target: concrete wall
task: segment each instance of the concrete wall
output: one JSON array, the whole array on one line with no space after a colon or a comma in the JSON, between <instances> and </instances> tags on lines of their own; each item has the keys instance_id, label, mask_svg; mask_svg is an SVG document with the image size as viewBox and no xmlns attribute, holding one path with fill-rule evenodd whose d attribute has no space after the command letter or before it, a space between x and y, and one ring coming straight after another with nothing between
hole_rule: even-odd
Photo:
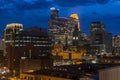
<instances>
[{"instance_id":1,"label":"concrete wall","mask_svg":"<svg viewBox=\"0 0 120 80\"><path fill-rule=\"evenodd\" d=\"M120 66L116 67L115 67L104 69L99 71L99 80L120 80Z\"/></svg>"}]
</instances>

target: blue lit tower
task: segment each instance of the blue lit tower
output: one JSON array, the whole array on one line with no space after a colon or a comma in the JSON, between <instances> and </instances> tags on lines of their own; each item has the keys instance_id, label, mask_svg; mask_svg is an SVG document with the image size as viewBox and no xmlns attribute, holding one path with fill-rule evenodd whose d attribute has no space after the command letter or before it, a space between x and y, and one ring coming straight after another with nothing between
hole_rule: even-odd
<instances>
[{"instance_id":1,"label":"blue lit tower","mask_svg":"<svg viewBox=\"0 0 120 80\"><path fill-rule=\"evenodd\" d=\"M51 12L50 19L55 19L59 16L58 15L59 10L55 8L50 8Z\"/></svg>"},{"instance_id":2,"label":"blue lit tower","mask_svg":"<svg viewBox=\"0 0 120 80\"><path fill-rule=\"evenodd\" d=\"M58 15L59 10L55 8L50 8L51 12L50 17L50 19L48 23L50 24L48 24L49 26L48 31L51 38L54 43L55 37L55 36L58 32L58 27L56 25L57 20L55 19L59 16Z\"/></svg>"}]
</instances>

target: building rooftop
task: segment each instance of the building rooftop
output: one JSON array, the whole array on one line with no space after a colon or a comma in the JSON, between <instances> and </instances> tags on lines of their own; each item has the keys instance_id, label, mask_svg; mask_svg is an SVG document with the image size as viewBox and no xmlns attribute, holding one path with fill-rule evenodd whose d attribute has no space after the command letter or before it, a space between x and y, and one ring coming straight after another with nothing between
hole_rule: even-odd
<instances>
[{"instance_id":1,"label":"building rooftop","mask_svg":"<svg viewBox=\"0 0 120 80\"><path fill-rule=\"evenodd\" d=\"M35 71L31 73L26 73L24 74L39 75L45 75L57 77L67 78L71 79L78 78L87 77L94 78L98 77L98 70L107 68L110 67L117 66L119 65L105 64L83 64L79 65L68 65L60 66L56 66L52 68L46 68L36 71Z\"/></svg>"},{"instance_id":2,"label":"building rooftop","mask_svg":"<svg viewBox=\"0 0 120 80\"><path fill-rule=\"evenodd\" d=\"M47 32L44 28L32 27L33 28L28 28L19 32L19 33L16 34L19 35L23 35L26 36L24 35L31 36L48 36Z\"/></svg>"},{"instance_id":3,"label":"building rooftop","mask_svg":"<svg viewBox=\"0 0 120 80\"><path fill-rule=\"evenodd\" d=\"M23 25L19 23L10 23L12 24L7 24L6 26L7 30L9 28L15 28L16 27L23 28Z\"/></svg>"}]
</instances>

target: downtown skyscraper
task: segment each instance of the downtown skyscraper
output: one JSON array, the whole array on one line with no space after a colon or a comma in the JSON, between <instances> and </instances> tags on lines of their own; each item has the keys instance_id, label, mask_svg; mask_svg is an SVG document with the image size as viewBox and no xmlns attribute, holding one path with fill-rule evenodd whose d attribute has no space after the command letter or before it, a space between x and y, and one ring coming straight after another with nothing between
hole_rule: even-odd
<instances>
[{"instance_id":1,"label":"downtown skyscraper","mask_svg":"<svg viewBox=\"0 0 120 80\"><path fill-rule=\"evenodd\" d=\"M64 46L71 45L72 46L74 42L72 42L76 39L77 39L79 38L75 38L73 35L73 31L74 32L76 25L78 29L77 29L79 33L80 31L80 24L79 19L77 14L71 14L69 18L63 17L59 17L59 10L55 8L51 8L51 11L49 23L49 35L51 36L53 43L60 43Z\"/></svg>"},{"instance_id":2,"label":"downtown skyscraper","mask_svg":"<svg viewBox=\"0 0 120 80\"><path fill-rule=\"evenodd\" d=\"M97 54L112 53L112 33L107 32L106 29L105 24L102 22L92 22L91 24L90 31L90 35L91 49L91 53Z\"/></svg>"},{"instance_id":3,"label":"downtown skyscraper","mask_svg":"<svg viewBox=\"0 0 120 80\"><path fill-rule=\"evenodd\" d=\"M51 64L48 65L52 65L51 56L51 47L52 49L51 43L51 39L50 39L48 34L44 28L40 28L36 27L30 28L24 30L23 27L23 25L18 23L11 23L13 24L8 24L4 30L4 39L5 41L4 46L5 44L4 51L4 63L5 65L3 66L7 66L9 69L14 70L18 72L19 72L20 68L20 60L23 59L21 60L30 59L40 59L38 60L42 62L41 63L45 61ZM42 64L42 67L49 66L47 65L43 66Z\"/></svg>"}]
</instances>

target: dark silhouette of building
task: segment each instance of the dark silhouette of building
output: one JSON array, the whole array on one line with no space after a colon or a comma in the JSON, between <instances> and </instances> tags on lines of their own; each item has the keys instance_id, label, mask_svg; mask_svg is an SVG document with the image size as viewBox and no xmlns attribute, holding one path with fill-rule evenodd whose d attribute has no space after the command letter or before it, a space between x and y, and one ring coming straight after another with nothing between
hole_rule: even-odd
<instances>
[{"instance_id":1,"label":"dark silhouette of building","mask_svg":"<svg viewBox=\"0 0 120 80\"><path fill-rule=\"evenodd\" d=\"M5 50L7 54L6 53L7 61L7 68L8 66L11 70L15 70L19 72L20 66L20 60L23 59L38 59L42 62L42 59L45 63L44 59L47 59L46 63L50 63L50 64L46 66L52 66L51 51L52 46L51 44L51 40L48 35L45 29L44 28L40 28L36 27L25 29L26 30L21 29L17 31L14 31L20 26L12 25L11 30L8 29L8 26L6 30L5 28L5 36L6 46ZM44 64L40 64L42 65Z\"/></svg>"},{"instance_id":2,"label":"dark silhouette of building","mask_svg":"<svg viewBox=\"0 0 120 80\"><path fill-rule=\"evenodd\" d=\"M4 66L3 61L4 63L3 51L4 50L0 50L0 67L3 67Z\"/></svg>"},{"instance_id":3,"label":"dark silhouette of building","mask_svg":"<svg viewBox=\"0 0 120 80\"><path fill-rule=\"evenodd\" d=\"M2 38L0 38L0 67L3 67L4 65L4 59L3 55L4 51L4 39Z\"/></svg>"},{"instance_id":4,"label":"dark silhouette of building","mask_svg":"<svg viewBox=\"0 0 120 80\"><path fill-rule=\"evenodd\" d=\"M112 40L112 44L113 48L112 51L113 49L113 54L118 55L120 55L120 35L115 35Z\"/></svg>"},{"instance_id":5,"label":"dark silhouette of building","mask_svg":"<svg viewBox=\"0 0 120 80\"><path fill-rule=\"evenodd\" d=\"M25 55L28 57L29 56L30 58L30 55L32 59L33 58L48 57L48 59L51 55L50 56L51 52L51 46L52 48L51 44L51 40L48 35L45 29L36 27L32 28L29 28L25 30L21 31L15 35L15 39L14 46L17 47L23 47L28 46L28 48L27 50L31 48L33 50L29 50L28 53L29 53L31 54L27 54L27 53L27 51ZM32 48L30 47L29 46L32 46Z\"/></svg>"},{"instance_id":6,"label":"dark silhouette of building","mask_svg":"<svg viewBox=\"0 0 120 80\"><path fill-rule=\"evenodd\" d=\"M51 10L51 14L50 18L53 19L55 19L60 16L58 14L59 10L53 7L54 8L50 8Z\"/></svg>"},{"instance_id":7,"label":"dark silhouette of building","mask_svg":"<svg viewBox=\"0 0 120 80\"><path fill-rule=\"evenodd\" d=\"M105 24L101 22L92 22L91 25L90 32L90 36L91 48L91 52L92 54L96 54L101 53L99 54L106 53L111 53L112 51L112 34L107 32L105 29Z\"/></svg>"},{"instance_id":8,"label":"dark silhouette of building","mask_svg":"<svg viewBox=\"0 0 120 80\"><path fill-rule=\"evenodd\" d=\"M78 26L75 26L73 34L73 46L78 46L79 40L79 35L80 33L78 29Z\"/></svg>"},{"instance_id":9,"label":"dark silhouette of building","mask_svg":"<svg viewBox=\"0 0 120 80\"><path fill-rule=\"evenodd\" d=\"M92 22L91 25L90 32L91 32L90 36L91 40L91 44L104 44L105 42L105 31L106 33L105 28L105 24L101 22Z\"/></svg>"},{"instance_id":10,"label":"dark silhouette of building","mask_svg":"<svg viewBox=\"0 0 120 80\"><path fill-rule=\"evenodd\" d=\"M15 36L15 34L22 30L23 30L23 25L18 23L13 23L11 24L7 24L5 29L4 30L4 56L3 54L4 58L4 66L8 66L8 62L7 64L8 59L9 55L8 57L9 52L8 48L10 47L8 46L14 46Z\"/></svg>"}]
</instances>

